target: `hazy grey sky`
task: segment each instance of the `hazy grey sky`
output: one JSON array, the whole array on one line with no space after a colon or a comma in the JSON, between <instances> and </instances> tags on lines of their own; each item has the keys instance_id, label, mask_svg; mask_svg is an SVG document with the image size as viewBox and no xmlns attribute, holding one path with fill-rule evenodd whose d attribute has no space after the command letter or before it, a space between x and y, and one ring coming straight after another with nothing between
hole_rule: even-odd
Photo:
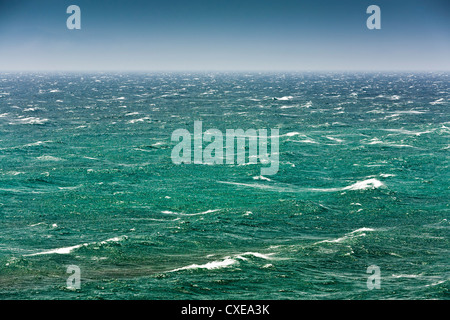
<instances>
[{"instance_id":1,"label":"hazy grey sky","mask_svg":"<svg viewBox=\"0 0 450 320\"><path fill-rule=\"evenodd\" d=\"M98 0L94 1L80 0L6 1L0 0L0 71L17 70L71 70L75 71L118 70L140 71L231 70L235 71L318 70L450 70L450 0L418 1L383 0L379 1L351 0L346 1L326 0L293 1L281 0L176 1L170 0L152 1ZM371 3L381 7L381 30L369 30L366 26L367 15L366 10ZM68 15L65 8L76 3L81 9L81 30L70 30L65 26Z\"/></svg>"}]
</instances>

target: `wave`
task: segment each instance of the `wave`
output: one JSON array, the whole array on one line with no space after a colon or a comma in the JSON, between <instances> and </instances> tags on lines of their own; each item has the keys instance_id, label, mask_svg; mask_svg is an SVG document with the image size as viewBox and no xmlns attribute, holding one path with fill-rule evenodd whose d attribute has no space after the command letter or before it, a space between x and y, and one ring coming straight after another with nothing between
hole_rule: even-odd
<instances>
[{"instance_id":1,"label":"wave","mask_svg":"<svg viewBox=\"0 0 450 320\"><path fill-rule=\"evenodd\" d=\"M36 117L20 117L16 119L15 119L11 122L8 123L11 124L39 124L39 125L47 123L50 120L48 119L43 119Z\"/></svg>"},{"instance_id":2,"label":"wave","mask_svg":"<svg viewBox=\"0 0 450 320\"><path fill-rule=\"evenodd\" d=\"M375 189L386 186L384 183L374 178L359 181L351 185L343 187L329 188L301 188L293 185L287 184L282 184L272 185L268 184L248 183L243 183L224 181L216 181L220 183L241 186L262 189L271 191L284 192L327 192L350 191L371 189Z\"/></svg>"},{"instance_id":3,"label":"wave","mask_svg":"<svg viewBox=\"0 0 450 320\"><path fill-rule=\"evenodd\" d=\"M412 131L404 129L381 129L385 131L398 133L402 134L419 136L423 134L426 134L431 133L435 131L435 129L423 131Z\"/></svg>"},{"instance_id":4,"label":"wave","mask_svg":"<svg viewBox=\"0 0 450 320\"><path fill-rule=\"evenodd\" d=\"M278 98L274 97L273 100L285 101L292 100L293 98L293 96L284 96L280 98Z\"/></svg>"},{"instance_id":5,"label":"wave","mask_svg":"<svg viewBox=\"0 0 450 320\"><path fill-rule=\"evenodd\" d=\"M400 114L422 114L426 113L426 111L410 110L406 110L402 111L393 111L389 113Z\"/></svg>"},{"instance_id":6,"label":"wave","mask_svg":"<svg viewBox=\"0 0 450 320\"><path fill-rule=\"evenodd\" d=\"M374 189L379 188L384 186L384 184L380 181L374 178L370 179L368 179L363 181L357 182L349 186L342 188L342 190L355 190Z\"/></svg>"},{"instance_id":7,"label":"wave","mask_svg":"<svg viewBox=\"0 0 450 320\"><path fill-rule=\"evenodd\" d=\"M15 146L11 147L0 148L0 150L18 150L33 147L43 146L49 143L53 143L53 141L49 140L47 141L38 141L19 146Z\"/></svg>"},{"instance_id":8,"label":"wave","mask_svg":"<svg viewBox=\"0 0 450 320\"><path fill-rule=\"evenodd\" d=\"M254 176L253 179L255 180L259 180L272 181L272 180L268 178L261 175L259 176Z\"/></svg>"},{"instance_id":9,"label":"wave","mask_svg":"<svg viewBox=\"0 0 450 320\"><path fill-rule=\"evenodd\" d=\"M129 116L138 115L141 113L137 112L129 112L131 113L126 113L125 116Z\"/></svg>"},{"instance_id":10,"label":"wave","mask_svg":"<svg viewBox=\"0 0 450 320\"><path fill-rule=\"evenodd\" d=\"M161 211L161 213L167 214L180 215L189 216L202 215L219 211L222 209L210 209L212 210L208 210L203 212L189 214L185 213L181 213L170 211Z\"/></svg>"},{"instance_id":11,"label":"wave","mask_svg":"<svg viewBox=\"0 0 450 320\"><path fill-rule=\"evenodd\" d=\"M132 124L140 122L144 122L144 121L152 119L149 117L144 117L142 118L130 120L125 123L130 124Z\"/></svg>"},{"instance_id":12,"label":"wave","mask_svg":"<svg viewBox=\"0 0 450 320\"><path fill-rule=\"evenodd\" d=\"M444 104L445 102L444 98L440 98L432 102L430 102L431 105Z\"/></svg>"},{"instance_id":13,"label":"wave","mask_svg":"<svg viewBox=\"0 0 450 320\"><path fill-rule=\"evenodd\" d=\"M37 157L38 160L45 161L61 161L64 159L57 157L50 156L45 155Z\"/></svg>"},{"instance_id":14,"label":"wave","mask_svg":"<svg viewBox=\"0 0 450 320\"><path fill-rule=\"evenodd\" d=\"M359 237L363 237L366 236L366 232L374 232L375 230L376 229L362 227L356 230L350 232L341 237L335 239L329 240L324 240L314 243L316 246L316 244L327 243L339 243L347 240L352 239Z\"/></svg>"},{"instance_id":15,"label":"wave","mask_svg":"<svg viewBox=\"0 0 450 320\"><path fill-rule=\"evenodd\" d=\"M284 134L286 135L282 135L280 136L285 136L290 137L298 135L304 135L298 132L290 132L288 133Z\"/></svg>"},{"instance_id":16,"label":"wave","mask_svg":"<svg viewBox=\"0 0 450 320\"><path fill-rule=\"evenodd\" d=\"M295 108L298 106L294 105L289 106L287 105L283 105L285 106L281 106L280 109L288 109Z\"/></svg>"},{"instance_id":17,"label":"wave","mask_svg":"<svg viewBox=\"0 0 450 320\"><path fill-rule=\"evenodd\" d=\"M326 136L327 139L338 142L338 143L342 143L346 141L345 140L329 136Z\"/></svg>"},{"instance_id":18,"label":"wave","mask_svg":"<svg viewBox=\"0 0 450 320\"><path fill-rule=\"evenodd\" d=\"M226 267L231 265L237 263L237 260L229 258L227 258L221 261L215 261L207 263L202 265L194 264L179 268L169 271L170 272L174 272L183 270L196 269L208 269L208 270Z\"/></svg>"},{"instance_id":19,"label":"wave","mask_svg":"<svg viewBox=\"0 0 450 320\"><path fill-rule=\"evenodd\" d=\"M405 148L403 147L414 148L418 149L420 148L411 145L405 144L398 144L391 142L386 142L382 141L377 138L374 138L370 140L371 141L365 144L370 145L378 145L376 144L382 145L386 147L392 147Z\"/></svg>"},{"instance_id":20,"label":"wave","mask_svg":"<svg viewBox=\"0 0 450 320\"><path fill-rule=\"evenodd\" d=\"M56 254L68 254L75 250L80 248L83 247L87 247L93 245L103 245L112 242L117 242L128 239L128 237L126 236L119 236L117 237L116 237L99 242L86 243L73 246L58 248L46 251L31 254L23 255L26 256L35 256L39 255Z\"/></svg>"},{"instance_id":21,"label":"wave","mask_svg":"<svg viewBox=\"0 0 450 320\"><path fill-rule=\"evenodd\" d=\"M238 264L240 262L237 260L248 261L248 259L244 256L251 256L262 259L267 260L275 260L275 258L272 258L273 253L265 254L260 253L256 252L247 252L243 253L230 256L226 256L221 260L217 260L203 264L193 264L168 271L169 272L175 272L184 270L197 269L205 269L209 270L223 268L228 267L232 265Z\"/></svg>"},{"instance_id":22,"label":"wave","mask_svg":"<svg viewBox=\"0 0 450 320\"><path fill-rule=\"evenodd\" d=\"M49 140L47 141L38 141L31 143L23 145L23 148L28 147L38 146L43 145L49 143L53 143L53 141Z\"/></svg>"}]
</instances>

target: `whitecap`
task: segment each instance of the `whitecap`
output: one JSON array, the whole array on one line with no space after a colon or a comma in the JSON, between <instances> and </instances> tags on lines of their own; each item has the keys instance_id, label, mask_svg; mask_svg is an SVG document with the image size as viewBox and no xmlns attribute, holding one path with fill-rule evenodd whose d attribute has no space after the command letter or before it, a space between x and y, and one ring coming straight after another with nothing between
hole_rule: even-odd
<instances>
[{"instance_id":1,"label":"whitecap","mask_svg":"<svg viewBox=\"0 0 450 320\"><path fill-rule=\"evenodd\" d=\"M445 101L444 98L440 98L432 102L429 103L432 105L442 104L446 102Z\"/></svg>"},{"instance_id":2,"label":"whitecap","mask_svg":"<svg viewBox=\"0 0 450 320\"><path fill-rule=\"evenodd\" d=\"M161 213L168 214L178 215L191 216L198 215L202 215L219 211L222 209L211 209L203 212L195 213L190 214L184 213L175 212L166 210L165 211L161 211Z\"/></svg>"},{"instance_id":3,"label":"whitecap","mask_svg":"<svg viewBox=\"0 0 450 320\"><path fill-rule=\"evenodd\" d=\"M26 144L22 147L29 147L42 145L46 143L51 143L54 141L49 140L47 141L37 141L32 143Z\"/></svg>"},{"instance_id":4,"label":"whitecap","mask_svg":"<svg viewBox=\"0 0 450 320\"><path fill-rule=\"evenodd\" d=\"M350 232L341 237L335 239L329 240L324 240L314 243L316 246L316 244L327 243L338 243L342 242L346 240L353 239L358 237L362 237L366 236L366 232L371 232L375 231L375 229L363 227Z\"/></svg>"},{"instance_id":5,"label":"whitecap","mask_svg":"<svg viewBox=\"0 0 450 320\"><path fill-rule=\"evenodd\" d=\"M420 275L416 275L412 274L413 275L405 274L401 274L397 275L393 274L392 277L395 278L418 278L422 276L423 275L418 274Z\"/></svg>"},{"instance_id":6,"label":"whitecap","mask_svg":"<svg viewBox=\"0 0 450 320\"><path fill-rule=\"evenodd\" d=\"M221 261L215 261L207 263L202 265L194 264L179 268L169 271L170 272L174 272L183 270L196 269L208 269L208 270L221 268L226 267L227 267L236 263L238 262L235 259L227 258Z\"/></svg>"},{"instance_id":7,"label":"whitecap","mask_svg":"<svg viewBox=\"0 0 450 320\"><path fill-rule=\"evenodd\" d=\"M217 260L203 264L199 265L200 264L192 264L184 267L178 268L168 271L169 272L174 272L183 270L196 269L207 269L209 270L221 268L228 267L237 263L238 263L238 260L247 261L249 260L244 256L253 256L261 259L268 260L277 260L270 256L275 253L264 254L257 252L246 252L231 256L227 256L222 259L224 260ZM209 255L206 257L210 257L213 255Z\"/></svg>"},{"instance_id":8,"label":"whitecap","mask_svg":"<svg viewBox=\"0 0 450 320\"><path fill-rule=\"evenodd\" d=\"M294 108L298 107L295 105L291 105L293 106L281 106L280 109L286 109Z\"/></svg>"},{"instance_id":9,"label":"whitecap","mask_svg":"<svg viewBox=\"0 0 450 320\"><path fill-rule=\"evenodd\" d=\"M77 245L69 247L64 247L51 250L37 253L25 255L26 256L47 255L45 254L68 254L72 252L74 250L79 248L83 246L88 246L88 243L84 243L86 244Z\"/></svg>"},{"instance_id":10,"label":"whitecap","mask_svg":"<svg viewBox=\"0 0 450 320\"><path fill-rule=\"evenodd\" d=\"M349 186L342 188L342 190L355 190L374 189L379 188L385 185L380 181L374 178L371 179L368 179L363 181L357 182Z\"/></svg>"},{"instance_id":11,"label":"whitecap","mask_svg":"<svg viewBox=\"0 0 450 320\"><path fill-rule=\"evenodd\" d=\"M261 175L259 176L254 176L253 179L255 180L259 180L272 181L272 180L268 178Z\"/></svg>"},{"instance_id":12,"label":"whitecap","mask_svg":"<svg viewBox=\"0 0 450 320\"><path fill-rule=\"evenodd\" d=\"M312 102L310 101L308 101L308 102L302 105L301 107L306 108L310 108L312 106Z\"/></svg>"},{"instance_id":13,"label":"whitecap","mask_svg":"<svg viewBox=\"0 0 450 320\"><path fill-rule=\"evenodd\" d=\"M144 118L135 119L127 121L127 124L132 124L140 122L143 122L147 120L151 120L150 119L149 117L142 117Z\"/></svg>"},{"instance_id":14,"label":"whitecap","mask_svg":"<svg viewBox=\"0 0 450 320\"><path fill-rule=\"evenodd\" d=\"M46 119L42 119L37 117L28 117L24 118L23 117L13 120L15 122L10 122L10 124L44 124L50 120Z\"/></svg>"},{"instance_id":15,"label":"whitecap","mask_svg":"<svg viewBox=\"0 0 450 320\"><path fill-rule=\"evenodd\" d=\"M284 135L285 136L290 137L298 135L303 135L301 133L297 132L290 132Z\"/></svg>"},{"instance_id":16,"label":"whitecap","mask_svg":"<svg viewBox=\"0 0 450 320\"><path fill-rule=\"evenodd\" d=\"M293 96L284 96L280 98L274 98L274 100L286 101L294 99L293 98Z\"/></svg>"},{"instance_id":17,"label":"whitecap","mask_svg":"<svg viewBox=\"0 0 450 320\"><path fill-rule=\"evenodd\" d=\"M423 131L414 131L408 130L401 128L403 129L382 129L382 130L390 132L393 132L401 134L412 135L419 136L423 134L426 134L431 133L435 131L435 129Z\"/></svg>"},{"instance_id":18,"label":"whitecap","mask_svg":"<svg viewBox=\"0 0 450 320\"><path fill-rule=\"evenodd\" d=\"M45 222L39 222L41 223L38 223L34 224L28 226L30 227L34 227L40 225L45 224Z\"/></svg>"},{"instance_id":19,"label":"whitecap","mask_svg":"<svg viewBox=\"0 0 450 320\"><path fill-rule=\"evenodd\" d=\"M242 183L226 181L216 181L219 183L228 184L232 185L262 189L270 191L283 192L333 192L342 191L350 191L370 189L376 189L385 186L382 182L374 178L361 181L357 182L351 185L345 187L327 188L302 188L295 186L287 184L270 185L254 183Z\"/></svg>"},{"instance_id":20,"label":"whitecap","mask_svg":"<svg viewBox=\"0 0 450 320\"><path fill-rule=\"evenodd\" d=\"M99 242L85 243L73 246L58 248L46 251L31 254L25 255L23 256L34 256L38 255L57 254L68 254L72 252L72 251L82 247L86 247L90 245L97 244L106 244L110 242L118 242L122 240L128 239L128 237L126 236L119 236L117 237L116 237Z\"/></svg>"},{"instance_id":21,"label":"whitecap","mask_svg":"<svg viewBox=\"0 0 450 320\"><path fill-rule=\"evenodd\" d=\"M327 139L341 143L345 141L344 140L329 136L326 136Z\"/></svg>"},{"instance_id":22,"label":"whitecap","mask_svg":"<svg viewBox=\"0 0 450 320\"><path fill-rule=\"evenodd\" d=\"M394 177L397 175L393 174L380 174L380 177Z\"/></svg>"},{"instance_id":23,"label":"whitecap","mask_svg":"<svg viewBox=\"0 0 450 320\"><path fill-rule=\"evenodd\" d=\"M402 111L394 111L390 113L399 114L422 114L426 113L425 111L413 110L406 110Z\"/></svg>"},{"instance_id":24,"label":"whitecap","mask_svg":"<svg viewBox=\"0 0 450 320\"><path fill-rule=\"evenodd\" d=\"M45 155L37 157L38 160L45 161L61 161L64 159L57 157L50 156Z\"/></svg>"}]
</instances>

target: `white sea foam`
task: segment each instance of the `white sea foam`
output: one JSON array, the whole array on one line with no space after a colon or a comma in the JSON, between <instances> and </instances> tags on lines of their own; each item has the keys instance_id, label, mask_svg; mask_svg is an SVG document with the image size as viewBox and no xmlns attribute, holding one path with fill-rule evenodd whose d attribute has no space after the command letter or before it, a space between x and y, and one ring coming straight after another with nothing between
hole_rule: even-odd
<instances>
[{"instance_id":1,"label":"white sea foam","mask_svg":"<svg viewBox=\"0 0 450 320\"><path fill-rule=\"evenodd\" d=\"M50 156L45 155L37 157L38 160L45 161L61 161L64 159L57 157Z\"/></svg>"},{"instance_id":2,"label":"white sea foam","mask_svg":"<svg viewBox=\"0 0 450 320\"><path fill-rule=\"evenodd\" d=\"M303 143L317 144L319 143L314 140L310 138L307 138L307 139L296 141L294 142Z\"/></svg>"},{"instance_id":3,"label":"white sea foam","mask_svg":"<svg viewBox=\"0 0 450 320\"><path fill-rule=\"evenodd\" d=\"M6 174L4 175L10 175L14 176L22 174L25 174L25 172L19 171L8 171L4 173Z\"/></svg>"},{"instance_id":4,"label":"white sea foam","mask_svg":"<svg viewBox=\"0 0 450 320\"><path fill-rule=\"evenodd\" d=\"M393 177L397 175L394 174L380 174L380 177Z\"/></svg>"},{"instance_id":5,"label":"white sea foam","mask_svg":"<svg viewBox=\"0 0 450 320\"><path fill-rule=\"evenodd\" d=\"M202 215L219 211L222 209L212 209L203 212L195 213L190 214L184 213L175 212L166 210L165 211L161 211L161 213L167 214L180 215L189 216Z\"/></svg>"},{"instance_id":6,"label":"white sea foam","mask_svg":"<svg viewBox=\"0 0 450 320\"><path fill-rule=\"evenodd\" d=\"M255 180L259 180L272 181L272 180L268 178L261 175L259 176L254 176L253 179Z\"/></svg>"},{"instance_id":7,"label":"white sea foam","mask_svg":"<svg viewBox=\"0 0 450 320\"><path fill-rule=\"evenodd\" d=\"M374 109L366 112L367 113L381 114L385 113L385 111L378 109Z\"/></svg>"},{"instance_id":8,"label":"white sea foam","mask_svg":"<svg viewBox=\"0 0 450 320\"><path fill-rule=\"evenodd\" d=\"M312 105L312 101L309 101L304 104L300 106L303 108L310 108Z\"/></svg>"},{"instance_id":9,"label":"white sea foam","mask_svg":"<svg viewBox=\"0 0 450 320\"><path fill-rule=\"evenodd\" d=\"M294 105L289 106L285 105L286 106L281 106L280 109L286 109L295 108L298 106Z\"/></svg>"},{"instance_id":10,"label":"white sea foam","mask_svg":"<svg viewBox=\"0 0 450 320\"><path fill-rule=\"evenodd\" d=\"M70 247L64 247L51 250L37 253L26 255L24 256L34 256L38 255L55 254L68 254L72 252L74 250L84 246L88 246L89 245L88 243L84 243L84 244L72 246Z\"/></svg>"},{"instance_id":11,"label":"white sea foam","mask_svg":"<svg viewBox=\"0 0 450 320\"><path fill-rule=\"evenodd\" d=\"M422 276L423 275L418 274L420 275L415 275L401 274L397 275L393 274L392 277L395 278L418 278Z\"/></svg>"},{"instance_id":12,"label":"white sea foam","mask_svg":"<svg viewBox=\"0 0 450 320\"><path fill-rule=\"evenodd\" d=\"M48 122L50 120L43 118L45 119L43 119L36 117L21 117L17 119L12 120L14 121L9 123L12 124L44 124Z\"/></svg>"},{"instance_id":13,"label":"white sea foam","mask_svg":"<svg viewBox=\"0 0 450 320\"><path fill-rule=\"evenodd\" d=\"M369 143L366 144L372 145L377 144L381 144L385 143L377 138L372 138L374 139L371 139Z\"/></svg>"},{"instance_id":14,"label":"white sea foam","mask_svg":"<svg viewBox=\"0 0 450 320\"><path fill-rule=\"evenodd\" d=\"M128 124L132 124L140 122L143 122L147 120L150 120L150 117L142 117L144 118L135 119L127 121Z\"/></svg>"},{"instance_id":15,"label":"white sea foam","mask_svg":"<svg viewBox=\"0 0 450 320\"><path fill-rule=\"evenodd\" d=\"M363 181L357 182L349 186L342 188L342 190L355 190L374 189L379 188L385 185L380 181L374 178L371 179L368 179Z\"/></svg>"},{"instance_id":16,"label":"white sea foam","mask_svg":"<svg viewBox=\"0 0 450 320\"><path fill-rule=\"evenodd\" d=\"M116 237L99 242L85 243L73 246L58 248L46 251L31 254L25 255L23 256L34 256L38 255L57 254L68 254L72 252L74 250L82 247L86 247L90 245L101 244L106 244L112 242L118 242L124 240L128 238L127 236L120 236Z\"/></svg>"},{"instance_id":17,"label":"white sea foam","mask_svg":"<svg viewBox=\"0 0 450 320\"><path fill-rule=\"evenodd\" d=\"M247 252L240 254L236 255L236 257L252 256L263 259L268 260L273 260L276 259L271 256L275 254L274 253L264 254L257 252Z\"/></svg>"},{"instance_id":18,"label":"white sea foam","mask_svg":"<svg viewBox=\"0 0 450 320\"><path fill-rule=\"evenodd\" d=\"M290 137L298 135L302 135L301 133L297 132L288 132L290 133L286 133L284 136Z\"/></svg>"},{"instance_id":19,"label":"white sea foam","mask_svg":"<svg viewBox=\"0 0 450 320\"><path fill-rule=\"evenodd\" d=\"M50 143L54 141L50 141L50 140L48 141L38 141L24 145L23 147L29 147L42 145L46 143Z\"/></svg>"},{"instance_id":20,"label":"white sea foam","mask_svg":"<svg viewBox=\"0 0 450 320\"><path fill-rule=\"evenodd\" d=\"M344 140L329 136L326 136L327 139L341 143L345 141Z\"/></svg>"},{"instance_id":21,"label":"white sea foam","mask_svg":"<svg viewBox=\"0 0 450 320\"><path fill-rule=\"evenodd\" d=\"M45 224L45 222L39 222L41 223L38 223L34 224L28 226L33 227L40 225Z\"/></svg>"},{"instance_id":22,"label":"white sea foam","mask_svg":"<svg viewBox=\"0 0 450 320\"><path fill-rule=\"evenodd\" d=\"M285 101L292 100L293 98L293 96L284 96L280 98L275 98L276 100Z\"/></svg>"},{"instance_id":23,"label":"white sea foam","mask_svg":"<svg viewBox=\"0 0 450 320\"><path fill-rule=\"evenodd\" d=\"M435 129L423 131L414 131L403 129L382 129L382 130L390 132L393 132L401 134L412 135L419 136L423 134L426 134L431 133L435 131Z\"/></svg>"},{"instance_id":24,"label":"white sea foam","mask_svg":"<svg viewBox=\"0 0 450 320\"><path fill-rule=\"evenodd\" d=\"M394 111L390 113L399 114L422 114L426 113L425 111L413 110L403 110L399 111Z\"/></svg>"},{"instance_id":25,"label":"white sea foam","mask_svg":"<svg viewBox=\"0 0 450 320\"><path fill-rule=\"evenodd\" d=\"M446 102L445 101L444 98L440 98L432 102L429 103L432 105L442 104Z\"/></svg>"},{"instance_id":26,"label":"white sea foam","mask_svg":"<svg viewBox=\"0 0 450 320\"><path fill-rule=\"evenodd\" d=\"M227 256L222 259L224 260L217 260L203 264L192 264L184 267L178 268L168 271L169 272L174 272L183 270L196 269L206 269L210 270L215 269L227 267L239 263L239 261L237 260L248 261L247 256L253 256L261 259L268 260L275 260L277 259L270 256L274 253L264 254L256 252L247 252L238 254L231 256ZM213 255L209 255L206 257L210 257Z\"/></svg>"},{"instance_id":27,"label":"white sea foam","mask_svg":"<svg viewBox=\"0 0 450 320\"><path fill-rule=\"evenodd\" d=\"M221 268L229 266L234 264L238 262L235 259L227 258L221 261L215 261L207 263L202 265L194 264L179 268L169 271L170 272L175 272L183 270L194 269L208 269L208 270Z\"/></svg>"},{"instance_id":28,"label":"white sea foam","mask_svg":"<svg viewBox=\"0 0 450 320\"><path fill-rule=\"evenodd\" d=\"M352 239L359 237L363 237L366 236L366 232L373 232L376 230L375 229L363 227L350 232L341 237L335 239L329 240L323 240L315 243L313 244L328 243L339 243L347 240Z\"/></svg>"},{"instance_id":29,"label":"white sea foam","mask_svg":"<svg viewBox=\"0 0 450 320\"><path fill-rule=\"evenodd\" d=\"M224 181L216 181L219 183L248 187L267 190L271 191L282 192L327 192L350 191L370 189L376 189L385 186L382 182L374 178L373 178L357 182L351 185L345 187L327 188L303 188L291 185L286 185L280 184L276 185L272 185L253 183L243 183Z\"/></svg>"}]
</instances>

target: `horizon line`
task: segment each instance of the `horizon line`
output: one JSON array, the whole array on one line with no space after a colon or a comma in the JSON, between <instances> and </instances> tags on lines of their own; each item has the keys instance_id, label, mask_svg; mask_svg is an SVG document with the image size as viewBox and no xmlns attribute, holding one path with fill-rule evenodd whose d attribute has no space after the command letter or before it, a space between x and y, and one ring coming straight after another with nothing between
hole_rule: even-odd
<instances>
[{"instance_id":1,"label":"horizon line","mask_svg":"<svg viewBox=\"0 0 450 320\"><path fill-rule=\"evenodd\" d=\"M0 70L0 73L449 73L450 69L409 69L411 70L406 69L388 70L384 69L376 70L366 70L362 69L348 70L343 69L317 70L288 70L284 69L274 70L258 70L254 69L250 70L221 70L217 69L203 70L182 70L184 69L176 70L139 70L129 69L117 70L113 69L105 70L82 70L84 69L76 70L12 70Z\"/></svg>"}]
</instances>

